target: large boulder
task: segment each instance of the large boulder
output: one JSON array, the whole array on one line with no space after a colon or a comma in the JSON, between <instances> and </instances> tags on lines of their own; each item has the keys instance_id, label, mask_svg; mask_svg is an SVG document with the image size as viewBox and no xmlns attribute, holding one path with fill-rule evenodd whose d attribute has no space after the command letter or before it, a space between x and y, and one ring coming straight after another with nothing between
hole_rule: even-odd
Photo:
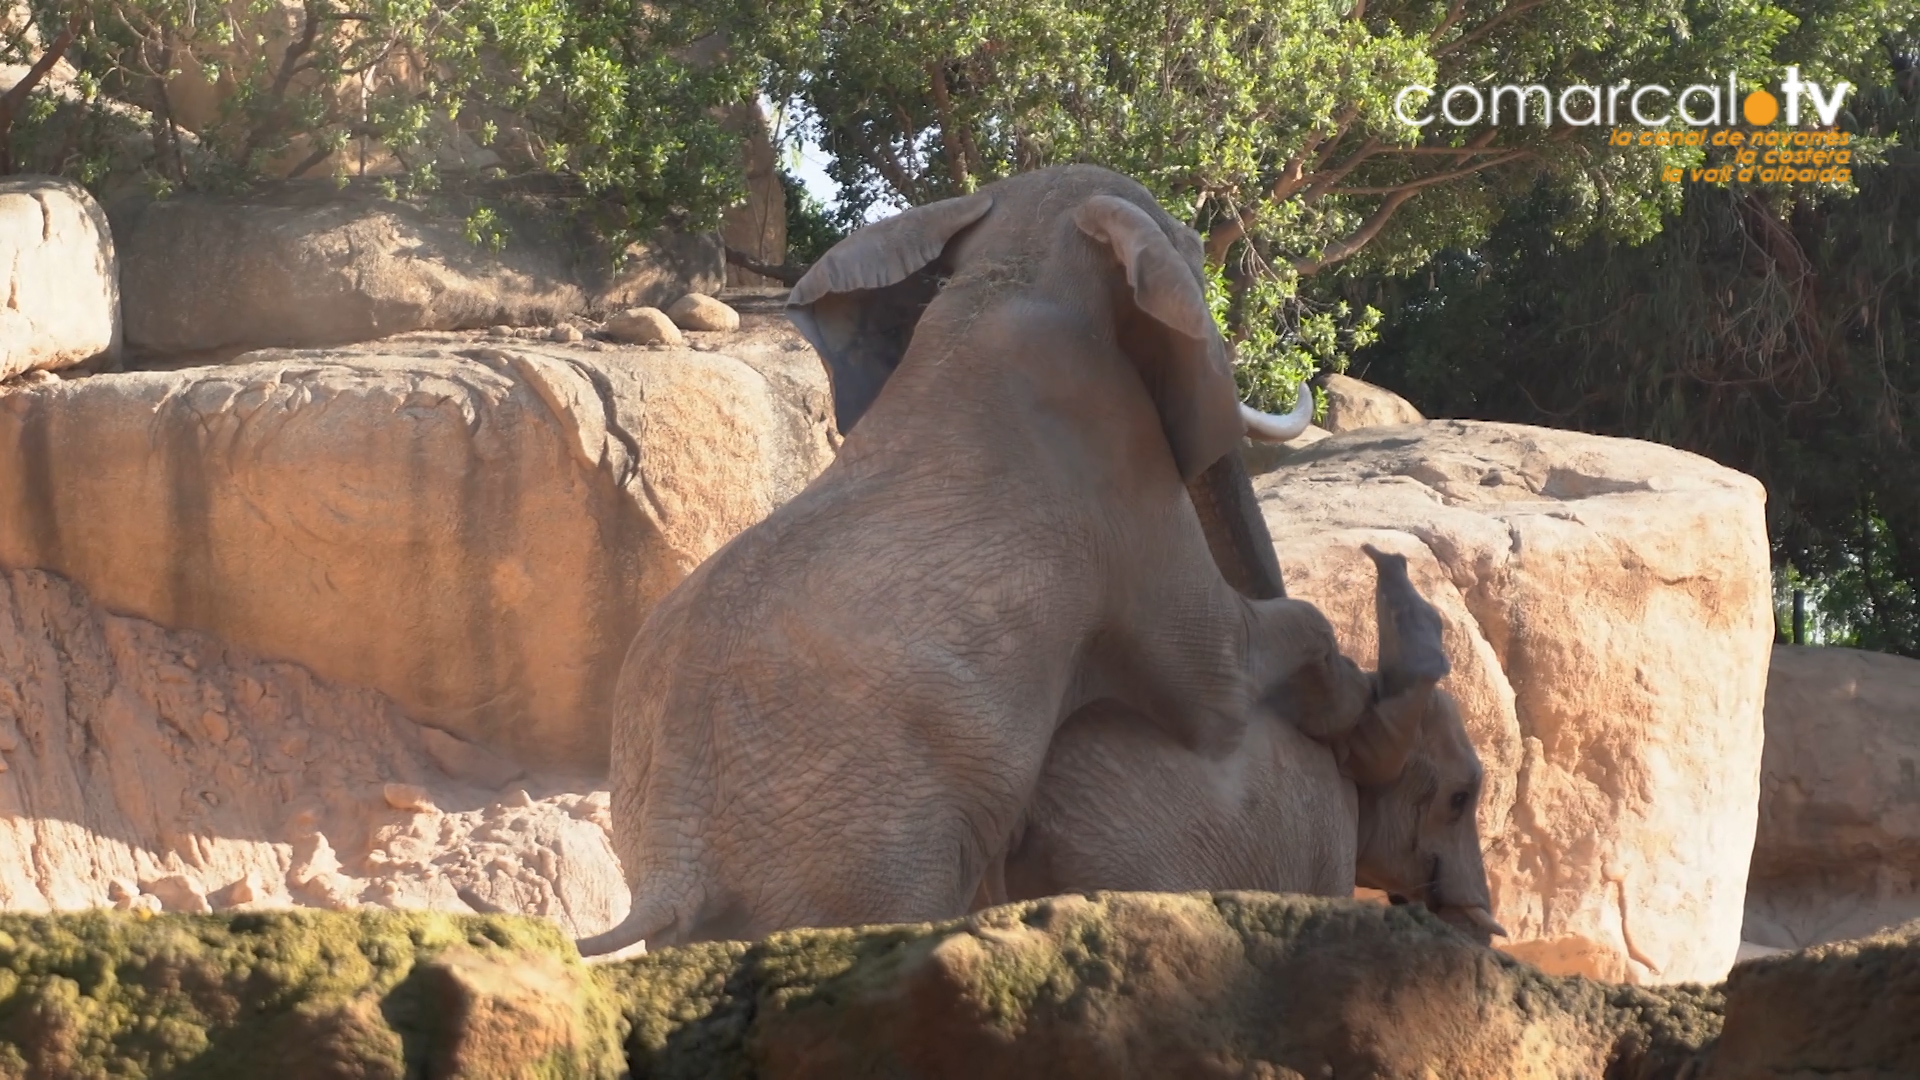
<instances>
[{"instance_id":1,"label":"large boulder","mask_svg":"<svg viewBox=\"0 0 1920 1080\"><path fill-rule=\"evenodd\" d=\"M1380 427L1422 423L1425 418L1413 405L1397 394L1378 386L1345 375L1329 373L1321 381L1321 392L1326 404L1323 426L1331 433L1342 433L1368 427Z\"/></svg>"},{"instance_id":2,"label":"large boulder","mask_svg":"<svg viewBox=\"0 0 1920 1080\"><path fill-rule=\"evenodd\" d=\"M6 305L0 308L0 382L33 370L55 371L116 354L121 344L119 276L112 236L105 215L85 190L67 181L49 177L28 177L0 180L0 266L5 266Z\"/></svg>"},{"instance_id":3,"label":"large boulder","mask_svg":"<svg viewBox=\"0 0 1920 1080\"><path fill-rule=\"evenodd\" d=\"M363 342L404 332L510 325L548 325L568 316L667 304L691 291L713 291L722 283L724 266L717 237L663 235L633 250L617 276L575 250L569 238L523 222L498 254L468 241L459 222L437 218L404 203L342 194L331 184L287 184L243 200L196 196L122 202L111 209L119 249L128 347L144 354L176 354L269 347L317 347Z\"/></svg>"},{"instance_id":4,"label":"large boulder","mask_svg":"<svg viewBox=\"0 0 1920 1080\"><path fill-rule=\"evenodd\" d=\"M330 682L381 690L410 717L532 768L596 773L605 767L612 688L630 638L651 604L719 546L803 487L830 459L827 392L819 364L794 334L742 334L735 352L619 350L447 337L329 351L256 353L224 366L103 376L0 394L0 566L45 568L81 584L105 608L172 627L196 629L268 657L298 662Z\"/></svg>"},{"instance_id":5,"label":"large boulder","mask_svg":"<svg viewBox=\"0 0 1920 1080\"><path fill-rule=\"evenodd\" d=\"M1368 664L1376 651L1371 570L1360 547L1365 542L1407 554L1414 581L1442 613L1453 674L1448 678L1487 770L1480 825L1497 917L1514 935L1506 948L1548 970L1636 982L1712 981L1735 962L1757 811L1765 679L1773 629L1763 488L1754 480L1687 453L1644 443L1500 424L1435 420L1415 428L1374 429L1334 436L1305 449L1255 482L1291 594L1325 610L1349 654Z\"/></svg>"},{"instance_id":6,"label":"large boulder","mask_svg":"<svg viewBox=\"0 0 1920 1080\"><path fill-rule=\"evenodd\" d=\"M212 638L102 611L78 587L43 571L0 572L0 911L50 911L102 906L188 912L297 906L342 909L364 906L470 911L467 893L494 909L548 916L573 935L598 932L625 916L629 896L609 843L608 793L550 781L448 734L413 724L393 701L371 690L334 685L293 664L272 662Z\"/></svg>"},{"instance_id":7,"label":"large boulder","mask_svg":"<svg viewBox=\"0 0 1920 1080\"><path fill-rule=\"evenodd\" d=\"M1752 859L1744 936L1758 944L1788 949L1864 935L1920 916L1920 660L1859 650L1775 645L1766 696L1766 735L1758 831Z\"/></svg>"}]
</instances>

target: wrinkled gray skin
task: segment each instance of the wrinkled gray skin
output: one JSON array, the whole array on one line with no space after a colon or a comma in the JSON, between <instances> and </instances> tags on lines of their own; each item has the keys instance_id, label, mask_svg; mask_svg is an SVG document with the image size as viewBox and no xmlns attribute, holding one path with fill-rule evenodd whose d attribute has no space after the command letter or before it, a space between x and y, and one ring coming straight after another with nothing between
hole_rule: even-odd
<instances>
[{"instance_id":1,"label":"wrinkled gray skin","mask_svg":"<svg viewBox=\"0 0 1920 1080\"><path fill-rule=\"evenodd\" d=\"M1388 696L1373 708L1418 727L1418 744L1398 776L1358 785L1341 771L1333 749L1307 738L1271 708L1254 716L1238 753L1214 761L1192 753L1166 737L1147 717L1112 703L1095 704L1069 718L1056 735L1026 819L1004 863L1004 878L991 872L978 905L1092 890L1184 891L1238 889L1348 896L1357 884L1423 903L1482 942L1505 932L1493 920L1476 818L1483 772L1454 701L1436 682L1439 618L1408 580L1405 558L1367 547L1377 569L1376 608L1381 626L1380 684Z\"/></svg>"},{"instance_id":2,"label":"wrinkled gray skin","mask_svg":"<svg viewBox=\"0 0 1920 1080\"><path fill-rule=\"evenodd\" d=\"M613 841L634 897L623 924L578 944L584 954L714 939L753 939L782 928L932 920L963 915L1029 800L1057 726L1080 707L1105 699L1140 711L1177 744L1208 760L1235 753L1256 700L1284 684L1297 723L1364 767L1394 773L1412 747L1408 733L1369 719L1373 679L1340 654L1328 621L1312 606L1283 598L1277 563L1236 450L1244 425L1224 345L1203 301L1199 237L1167 216L1138 183L1098 167L1071 166L1020 175L861 229L826 254L793 289L788 310L827 364L844 441L835 461L800 494L720 549L653 609L631 645L616 691L612 751Z\"/></svg>"}]
</instances>

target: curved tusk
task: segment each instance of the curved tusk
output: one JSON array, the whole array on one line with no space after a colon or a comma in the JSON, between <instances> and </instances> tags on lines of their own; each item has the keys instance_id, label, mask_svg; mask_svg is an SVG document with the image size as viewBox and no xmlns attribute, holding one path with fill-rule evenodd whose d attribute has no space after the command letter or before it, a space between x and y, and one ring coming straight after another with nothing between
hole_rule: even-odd
<instances>
[{"instance_id":1,"label":"curved tusk","mask_svg":"<svg viewBox=\"0 0 1920 1080\"><path fill-rule=\"evenodd\" d=\"M1302 381L1296 405L1288 414L1281 416L1265 413L1241 402L1240 410L1246 434L1252 440L1269 443L1282 443L1290 441L1301 435L1311 423L1314 409L1314 399L1310 384Z\"/></svg>"},{"instance_id":2,"label":"curved tusk","mask_svg":"<svg viewBox=\"0 0 1920 1080\"><path fill-rule=\"evenodd\" d=\"M1503 926L1494 919L1488 910L1482 907L1475 906L1462 909L1463 916L1477 928L1494 936L1505 937L1510 936Z\"/></svg>"}]
</instances>

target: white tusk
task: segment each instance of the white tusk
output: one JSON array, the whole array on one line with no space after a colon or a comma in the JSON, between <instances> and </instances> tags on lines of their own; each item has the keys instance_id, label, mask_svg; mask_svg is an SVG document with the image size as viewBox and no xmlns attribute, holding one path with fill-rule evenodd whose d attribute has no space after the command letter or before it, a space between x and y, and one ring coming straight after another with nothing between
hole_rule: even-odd
<instances>
[{"instance_id":1,"label":"white tusk","mask_svg":"<svg viewBox=\"0 0 1920 1080\"><path fill-rule=\"evenodd\" d=\"M1315 405L1311 385L1303 380L1300 387L1296 406L1285 416L1269 414L1240 403L1240 410L1246 434L1252 440L1269 443L1282 443L1290 441L1301 435L1311 423Z\"/></svg>"},{"instance_id":2,"label":"white tusk","mask_svg":"<svg viewBox=\"0 0 1920 1080\"><path fill-rule=\"evenodd\" d=\"M1462 909L1463 915L1477 928L1494 936L1505 937L1510 936L1503 926L1494 919L1488 910L1482 907L1475 906Z\"/></svg>"}]
</instances>

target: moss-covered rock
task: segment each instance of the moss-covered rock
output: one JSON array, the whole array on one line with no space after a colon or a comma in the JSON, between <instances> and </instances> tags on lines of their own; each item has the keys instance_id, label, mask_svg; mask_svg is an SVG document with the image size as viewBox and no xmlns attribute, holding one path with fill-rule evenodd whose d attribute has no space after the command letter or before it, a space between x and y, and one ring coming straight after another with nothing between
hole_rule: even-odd
<instances>
[{"instance_id":1,"label":"moss-covered rock","mask_svg":"<svg viewBox=\"0 0 1920 1080\"><path fill-rule=\"evenodd\" d=\"M1647 990L1551 976L1464 939L1424 911L1311 898L1229 893L1210 895L1099 894L1010 905L950 923L871 930L782 933L754 945L668 951L602 972L631 1019L629 1052L634 1078L747 1077L1347 1077L1670 1076L1718 1034L1721 1002L1716 991L1687 987Z\"/></svg>"},{"instance_id":2,"label":"moss-covered rock","mask_svg":"<svg viewBox=\"0 0 1920 1080\"><path fill-rule=\"evenodd\" d=\"M1702 1080L1779 1080L1820 1077L1853 1080L1920 1076L1920 920L1861 939L1838 942L1736 966L1725 985L1726 1024Z\"/></svg>"},{"instance_id":3,"label":"moss-covered rock","mask_svg":"<svg viewBox=\"0 0 1920 1080\"><path fill-rule=\"evenodd\" d=\"M621 1070L613 1013L564 938L544 921L509 917L472 918L426 913L326 913L298 911L207 917L96 912L63 916L0 916L0 1077L54 1080L89 1077L410 1078L432 1061L435 1077L613 1077ZM493 1059L491 1052L510 1050L517 1056Z\"/></svg>"},{"instance_id":4,"label":"moss-covered rock","mask_svg":"<svg viewBox=\"0 0 1920 1080\"><path fill-rule=\"evenodd\" d=\"M1099 894L1015 904L942 924L779 933L761 942L698 945L589 969L548 923L527 919L384 912L149 917L105 912L50 917L0 916L0 1078L544 1078L700 1078L1050 1078L1557 1077L1663 1080L1670 1077L1920 1076L1920 926L1739 967L1726 987L1630 987L1552 975L1468 941L1422 909L1261 894Z\"/></svg>"}]
</instances>

